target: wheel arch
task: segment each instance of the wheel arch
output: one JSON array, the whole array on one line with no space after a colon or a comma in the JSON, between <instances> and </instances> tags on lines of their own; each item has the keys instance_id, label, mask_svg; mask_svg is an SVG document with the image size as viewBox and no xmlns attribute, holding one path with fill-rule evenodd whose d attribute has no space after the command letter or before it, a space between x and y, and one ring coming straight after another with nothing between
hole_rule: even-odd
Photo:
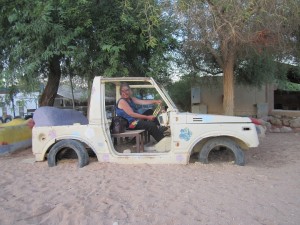
<instances>
[{"instance_id":1,"label":"wheel arch","mask_svg":"<svg viewBox=\"0 0 300 225\"><path fill-rule=\"evenodd\" d=\"M206 142L210 140L211 139L219 137L225 137L231 139L239 145L241 149L245 150L249 149L248 145L241 139L233 136L227 135L216 135L212 136L208 136L204 138L199 138L194 141L189 149L189 154L192 155L194 153L199 153Z\"/></svg>"},{"instance_id":2,"label":"wheel arch","mask_svg":"<svg viewBox=\"0 0 300 225\"><path fill-rule=\"evenodd\" d=\"M59 141L58 141L54 144L52 146L49 151L49 153L47 157L48 165L50 167L56 166L59 160L58 159L58 154L66 148L71 148L76 153L78 160L78 164L76 165L80 168L81 168L89 164L89 156L85 144L75 139L64 139Z\"/></svg>"},{"instance_id":3,"label":"wheel arch","mask_svg":"<svg viewBox=\"0 0 300 225\"><path fill-rule=\"evenodd\" d=\"M44 150L42 154L43 160L46 160L46 157L49 152L53 146L54 145L60 141L67 140L73 140L78 141L85 146L86 149L89 148L97 155L97 151L96 153L94 146L90 143L85 140L84 140L80 138L76 138L73 136L71 137L63 137L54 139L48 142L46 146L45 145Z\"/></svg>"},{"instance_id":4,"label":"wheel arch","mask_svg":"<svg viewBox=\"0 0 300 225\"><path fill-rule=\"evenodd\" d=\"M208 162L208 157L211 151L214 150L215 147L219 146L223 146L230 149L233 152L235 160L234 159L235 164L242 166L246 165L245 164L245 159L244 152L234 139L228 137L220 136L219 137L213 138L208 140L201 149L201 150L198 155L198 157L199 161L205 164L209 163Z\"/></svg>"}]
</instances>

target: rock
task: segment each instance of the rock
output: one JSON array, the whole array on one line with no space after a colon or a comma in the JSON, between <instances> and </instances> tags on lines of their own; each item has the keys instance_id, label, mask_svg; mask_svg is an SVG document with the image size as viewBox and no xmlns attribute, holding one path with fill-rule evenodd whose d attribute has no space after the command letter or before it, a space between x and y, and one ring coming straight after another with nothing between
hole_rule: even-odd
<instances>
[{"instance_id":1,"label":"rock","mask_svg":"<svg viewBox=\"0 0 300 225\"><path fill-rule=\"evenodd\" d=\"M272 127L268 130L272 133L280 133L280 128L276 127Z\"/></svg>"},{"instance_id":2,"label":"rock","mask_svg":"<svg viewBox=\"0 0 300 225\"><path fill-rule=\"evenodd\" d=\"M282 120L282 124L285 126L290 126L290 119L289 118L285 118L283 119Z\"/></svg>"},{"instance_id":3,"label":"rock","mask_svg":"<svg viewBox=\"0 0 300 225\"><path fill-rule=\"evenodd\" d=\"M290 121L289 124L290 122L290 127L295 128L300 128L300 117L290 120Z\"/></svg>"},{"instance_id":4,"label":"rock","mask_svg":"<svg viewBox=\"0 0 300 225\"><path fill-rule=\"evenodd\" d=\"M269 120L270 123L275 126L282 126L282 122L281 119L275 117L271 117Z\"/></svg>"},{"instance_id":5,"label":"rock","mask_svg":"<svg viewBox=\"0 0 300 225\"><path fill-rule=\"evenodd\" d=\"M292 128L284 126L280 128L280 132L287 133L293 132Z\"/></svg>"},{"instance_id":6,"label":"rock","mask_svg":"<svg viewBox=\"0 0 300 225\"><path fill-rule=\"evenodd\" d=\"M266 122L265 126L266 126L267 129L270 129L272 126L270 122Z\"/></svg>"}]
</instances>

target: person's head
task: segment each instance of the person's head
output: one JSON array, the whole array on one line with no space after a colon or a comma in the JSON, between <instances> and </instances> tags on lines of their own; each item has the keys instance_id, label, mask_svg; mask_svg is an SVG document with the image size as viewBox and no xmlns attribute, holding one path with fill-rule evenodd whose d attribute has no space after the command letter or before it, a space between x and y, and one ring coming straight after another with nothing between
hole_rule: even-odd
<instances>
[{"instance_id":1,"label":"person's head","mask_svg":"<svg viewBox=\"0 0 300 225\"><path fill-rule=\"evenodd\" d=\"M131 91L130 87L127 83L123 82L125 83L121 83L120 88L120 95L125 98L127 98L131 96Z\"/></svg>"}]
</instances>

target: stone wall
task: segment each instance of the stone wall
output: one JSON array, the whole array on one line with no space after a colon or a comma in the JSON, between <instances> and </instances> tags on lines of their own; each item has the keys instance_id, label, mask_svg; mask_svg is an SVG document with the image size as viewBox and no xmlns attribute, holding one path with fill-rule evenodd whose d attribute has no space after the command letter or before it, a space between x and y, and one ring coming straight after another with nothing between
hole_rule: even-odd
<instances>
[{"instance_id":1,"label":"stone wall","mask_svg":"<svg viewBox=\"0 0 300 225\"><path fill-rule=\"evenodd\" d=\"M274 115L270 116L266 117L268 118L264 118L262 122L263 124L269 132L299 132L300 134L300 117L293 117L281 115Z\"/></svg>"}]
</instances>

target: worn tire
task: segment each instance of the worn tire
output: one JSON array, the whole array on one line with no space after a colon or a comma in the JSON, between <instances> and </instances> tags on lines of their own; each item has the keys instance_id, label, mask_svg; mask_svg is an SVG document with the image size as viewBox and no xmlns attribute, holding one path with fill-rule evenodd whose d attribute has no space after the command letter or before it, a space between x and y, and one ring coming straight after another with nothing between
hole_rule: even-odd
<instances>
[{"instance_id":1,"label":"worn tire","mask_svg":"<svg viewBox=\"0 0 300 225\"><path fill-rule=\"evenodd\" d=\"M208 156L211 151L212 150L216 147L225 147L230 150L234 153L235 160L235 164L242 166L245 165L245 159L243 150L231 139L226 137L217 137L212 139L211 139L206 142L200 152L198 156L199 161L206 164L208 163Z\"/></svg>"},{"instance_id":2,"label":"worn tire","mask_svg":"<svg viewBox=\"0 0 300 225\"><path fill-rule=\"evenodd\" d=\"M86 149L83 144L76 140L61 140L53 145L51 148L47 157L49 167L53 167L57 165L58 155L59 152L67 148L70 149L74 150L76 152L78 159L78 167L81 168L85 166L89 163L89 156Z\"/></svg>"},{"instance_id":3,"label":"worn tire","mask_svg":"<svg viewBox=\"0 0 300 225\"><path fill-rule=\"evenodd\" d=\"M12 118L9 117L5 119L5 123L7 123L13 120L12 119Z\"/></svg>"}]
</instances>

